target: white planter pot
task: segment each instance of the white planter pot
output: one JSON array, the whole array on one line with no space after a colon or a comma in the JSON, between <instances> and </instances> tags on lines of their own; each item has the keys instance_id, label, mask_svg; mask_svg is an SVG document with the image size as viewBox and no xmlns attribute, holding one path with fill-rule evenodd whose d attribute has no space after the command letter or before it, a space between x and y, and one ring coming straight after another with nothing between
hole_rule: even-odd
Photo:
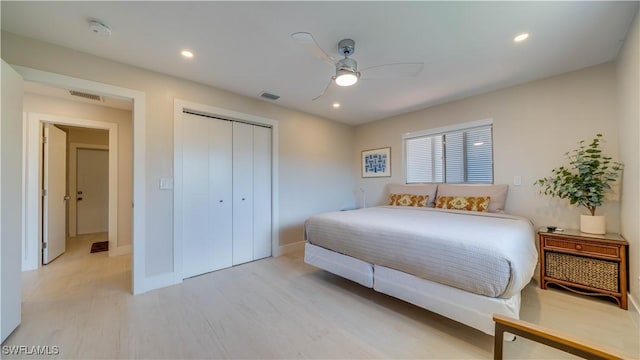
<instances>
[{"instance_id":1,"label":"white planter pot","mask_svg":"<svg viewBox=\"0 0 640 360\"><path fill-rule=\"evenodd\" d=\"M581 215L580 230L582 232L592 234L606 234L605 216L599 215L601 216Z\"/></svg>"}]
</instances>

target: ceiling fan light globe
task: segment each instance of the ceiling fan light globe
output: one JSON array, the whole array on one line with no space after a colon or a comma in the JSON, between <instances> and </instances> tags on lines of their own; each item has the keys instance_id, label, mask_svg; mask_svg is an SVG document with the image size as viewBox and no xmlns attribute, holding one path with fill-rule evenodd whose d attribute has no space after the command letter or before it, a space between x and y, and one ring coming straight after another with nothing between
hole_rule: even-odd
<instances>
[{"instance_id":1,"label":"ceiling fan light globe","mask_svg":"<svg viewBox=\"0 0 640 360\"><path fill-rule=\"evenodd\" d=\"M351 72L347 71L342 71L337 74L335 81L338 86L351 86L358 82L358 76L355 74Z\"/></svg>"}]
</instances>

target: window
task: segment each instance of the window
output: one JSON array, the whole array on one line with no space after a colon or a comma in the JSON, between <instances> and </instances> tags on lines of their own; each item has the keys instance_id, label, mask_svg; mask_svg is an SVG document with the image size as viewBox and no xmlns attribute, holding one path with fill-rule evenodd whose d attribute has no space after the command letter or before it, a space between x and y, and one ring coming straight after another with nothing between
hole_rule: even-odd
<instances>
[{"instance_id":1,"label":"window","mask_svg":"<svg viewBox=\"0 0 640 360\"><path fill-rule=\"evenodd\" d=\"M435 129L406 134L403 136L405 152L405 170L407 183L493 183L492 121L488 119L456 126Z\"/></svg>"}]
</instances>

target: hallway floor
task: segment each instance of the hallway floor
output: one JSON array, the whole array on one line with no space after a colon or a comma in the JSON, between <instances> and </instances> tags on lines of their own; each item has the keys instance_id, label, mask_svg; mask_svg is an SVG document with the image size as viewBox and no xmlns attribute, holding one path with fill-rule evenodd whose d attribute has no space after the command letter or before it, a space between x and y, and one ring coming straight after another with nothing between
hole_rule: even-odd
<instances>
[{"instance_id":1,"label":"hallway floor","mask_svg":"<svg viewBox=\"0 0 640 360\"><path fill-rule=\"evenodd\" d=\"M43 266L36 270L23 273L22 281L23 291L23 302L27 303L55 299L84 299L94 297L101 297L131 292L131 255L126 255L109 258L108 252L90 253L92 243L107 240L107 233L95 233L68 238L66 244L66 252L47 265Z\"/></svg>"}]
</instances>

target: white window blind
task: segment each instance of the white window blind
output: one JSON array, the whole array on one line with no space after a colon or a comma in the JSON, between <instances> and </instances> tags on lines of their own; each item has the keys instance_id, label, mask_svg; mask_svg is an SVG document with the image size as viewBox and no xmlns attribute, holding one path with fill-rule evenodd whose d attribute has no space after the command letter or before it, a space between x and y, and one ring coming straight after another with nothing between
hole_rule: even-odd
<instances>
[{"instance_id":1,"label":"white window blind","mask_svg":"<svg viewBox=\"0 0 640 360\"><path fill-rule=\"evenodd\" d=\"M445 154L446 158L445 165L445 174L446 172L445 182L450 183L465 183L465 161L464 132L456 132L440 135L445 138Z\"/></svg>"},{"instance_id":2,"label":"white window blind","mask_svg":"<svg viewBox=\"0 0 640 360\"><path fill-rule=\"evenodd\" d=\"M465 182L470 183L493 183L493 165L492 142L492 127L487 127L472 130L465 132L466 164L466 177Z\"/></svg>"},{"instance_id":3,"label":"white window blind","mask_svg":"<svg viewBox=\"0 0 640 360\"><path fill-rule=\"evenodd\" d=\"M420 138L408 139L406 142L407 166L406 174L408 183L431 182L443 182L442 159L442 137L418 137Z\"/></svg>"},{"instance_id":4,"label":"white window blind","mask_svg":"<svg viewBox=\"0 0 640 360\"><path fill-rule=\"evenodd\" d=\"M483 125L431 134L405 137L405 167L407 183L493 183L492 125Z\"/></svg>"}]
</instances>

